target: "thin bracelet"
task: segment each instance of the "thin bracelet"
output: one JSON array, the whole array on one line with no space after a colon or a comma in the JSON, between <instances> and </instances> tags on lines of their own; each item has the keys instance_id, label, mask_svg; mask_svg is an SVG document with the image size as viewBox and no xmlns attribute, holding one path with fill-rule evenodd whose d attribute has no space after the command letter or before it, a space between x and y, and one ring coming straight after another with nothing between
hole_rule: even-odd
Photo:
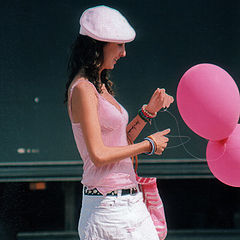
<instances>
[{"instance_id":1,"label":"thin bracelet","mask_svg":"<svg viewBox=\"0 0 240 240\"><path fill-rule=\"evenodd\" d=\"M151 138L147 137L143 139L146 140L150 142L152 148L151 152L146 152L145 154L149 155L153 155L155 152L155 144L153 140Z\"/></svg>"},{"instance_id":2,"label":"thin bracelet","mask_svg":"<svg viewBox=\"0 0 240 240\"><path fill-rule=\"evenodd\" d=\"M155 148L155 153L157 150L157 144L154 138L150 135L150 136L147 137L149 138L154 142Z\"/></svg>"},{"instance_id":3,"label":"thin bracelet","mask_svg":"<svg viewBox=\"0 0 240 240\"><path fill-rule=\"evenodd\" d=\"M143 109L139 109L138 114L141 118L143 120L151 125L151 118L146 117L143 113L142 110Z\"/></svg>"}]
</instances>

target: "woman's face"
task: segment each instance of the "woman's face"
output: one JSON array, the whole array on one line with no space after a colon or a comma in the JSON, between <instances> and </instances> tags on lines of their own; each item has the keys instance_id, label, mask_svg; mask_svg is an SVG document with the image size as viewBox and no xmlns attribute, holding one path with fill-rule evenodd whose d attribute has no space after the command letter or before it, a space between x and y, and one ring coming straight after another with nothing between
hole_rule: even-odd
<instances>
[{"instance_id":1,"label":"woman's face","mask_svg":"<svg viewBox=\"0 0 240 240\"><path fill-rule=\"evenodd\" d=\"M125 43L107 43L103 48L104 57L104 61L102 67L102 69L113 69L114 67L114 66L118 60L119 59L126 56Z\"/></svg>"}]
</instances>

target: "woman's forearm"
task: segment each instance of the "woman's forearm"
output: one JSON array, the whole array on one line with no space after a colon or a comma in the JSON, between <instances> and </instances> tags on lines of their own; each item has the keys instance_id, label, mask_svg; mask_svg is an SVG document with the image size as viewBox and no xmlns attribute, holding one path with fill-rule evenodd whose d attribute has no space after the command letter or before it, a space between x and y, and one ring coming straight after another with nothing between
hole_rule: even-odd
<instances>
[{"instance_id":1,"label":"woman's forearm","mask_svg":"<svg viewBox=\"0 0 240 240\"><path fill-rule=\"evenodd\" d=\"M111 163L115 163L126 158L136 155L144 153L150 151L151 147L150 143L148 141L144 140L142 142L125 146L113 147L103 146L105 145L100 146L93 151L90 151L90 156L95 166L100 167Z\"/></svg>"},{"instance_id":2,"label":"woman's forearm","mask_svg":"<svg viewBox=\"0 0 240 240\"><path fill-rule=\"evenodd\" d=\"M128 139L129 137L132 142L138 137L138 136L146 125L147 123L138 115L128 124L127 129L127 133Z\"/></svg>"}]
</instances>

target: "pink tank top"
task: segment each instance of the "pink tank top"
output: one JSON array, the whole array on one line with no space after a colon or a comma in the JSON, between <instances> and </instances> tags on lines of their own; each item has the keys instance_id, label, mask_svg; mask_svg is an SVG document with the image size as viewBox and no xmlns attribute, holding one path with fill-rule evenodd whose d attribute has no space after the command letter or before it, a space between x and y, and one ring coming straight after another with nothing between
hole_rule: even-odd
<instances>
[{"instance_id":1,"label":"pink tank top","mask_svg":"<svg viewBox=\"0 0 240 240\"><path fill-rule=\"evenodd\" d=\"M119 104L121 108L121 112L113 105L102 96L98 93L95 87L92 83L87 80L79 79L70 87L68 104L69 116L72 124L72 128L76 144L81 157L83 161L83 169L82 184L87 186L90 189L97 188L103 195L114 190L121 189L125 189L133 187L136 187L137 183L131 159L129 158L124 159L116 163L112 163L101 167L96 167L91 160L84 140L80 123L73 123L71 113L71 106L72 92L75 86L81 81L87 81L95 90L96 94L98 98L98 115L99 121L101 128L102 139L106 147L107 146L124 146L128 145L126 131L126 127L128 123L128 114L126 110Z\"/></svg>"}]
</instances>

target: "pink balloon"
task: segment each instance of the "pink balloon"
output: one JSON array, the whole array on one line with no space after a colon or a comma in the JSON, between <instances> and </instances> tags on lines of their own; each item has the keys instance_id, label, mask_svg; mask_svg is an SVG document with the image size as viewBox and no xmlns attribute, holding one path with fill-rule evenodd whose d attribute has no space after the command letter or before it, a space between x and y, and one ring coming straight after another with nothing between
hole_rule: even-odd
<instances>
[{"instance_id":1,"label":"pink balloon","mask_svg":"<svg viewBox=\"0 0 240 240\"><path fill-rule=\"evenodd\" d=\"M240 100L238 87L230 75L224 69L212 64L200 64L191 68L182 76L177 89L177 103L179 111L183 119L190 129L202 137L212 140L220 140L228 137L232 132L238 123L240 112Z\"/></svg>"},{"instance_id":2,"label":"pink balloon","mask_svg":"<svg viewBox=\"0 0 240 240\"><path fill-rule=\"evenodd\" d=\"M222 182L228 185L236 187L240 187L240 124L237 125L233 132L227 139L220 141L209 141L207 146L206 157L209 168L213 175Z\"/></svg>"}]
</instances>

